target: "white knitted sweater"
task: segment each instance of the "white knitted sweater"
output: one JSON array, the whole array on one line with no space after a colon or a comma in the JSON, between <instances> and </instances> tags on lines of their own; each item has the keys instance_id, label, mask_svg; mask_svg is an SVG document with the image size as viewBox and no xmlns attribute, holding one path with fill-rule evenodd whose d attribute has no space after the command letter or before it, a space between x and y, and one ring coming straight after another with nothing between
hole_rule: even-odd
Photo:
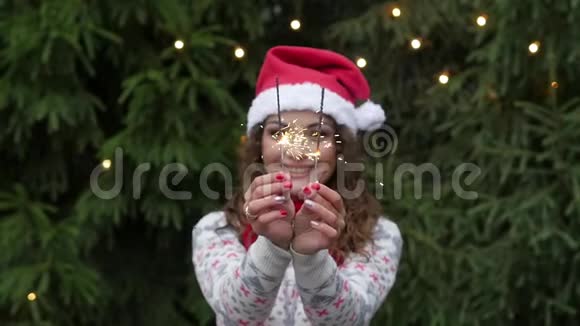
<instances>
[{"instance_id":1,"label":"white knitted sweater","mask_svg":"<svg viewBox=\"0 0 580 326\"><path fill-rule=\"evenodd\" d=\"M193 229L193 251L192 258L196 276L205 298L214 311L218 325L367 325L385 299L395 280L402 247L401 235L397 225L385 218L380 218L374 230L373 243L367 244L366 250L370 255L370 259L362 255L350 254L339 268L326 249L312 255L303 255L277 247L266 238L261 236L246 250L238 238L238 233L227 223L224 212L213 212L203 217Z\"/></svg>"}]
</instances>

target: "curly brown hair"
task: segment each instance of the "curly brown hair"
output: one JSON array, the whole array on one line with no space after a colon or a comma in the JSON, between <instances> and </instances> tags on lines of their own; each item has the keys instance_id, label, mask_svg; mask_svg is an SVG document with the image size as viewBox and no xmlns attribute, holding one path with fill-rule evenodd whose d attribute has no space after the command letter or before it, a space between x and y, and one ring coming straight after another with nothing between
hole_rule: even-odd
<instances>
[{"instance_id":1,"label":"curly brown hair","mask_svg":"<svg viewBox=\"0 0 580 326\"><path fill-rule=\"evenodd\" d=\"M365 188L362 194L352 199L346 199L343 195L346 213L345 220L347 226L331 251L346 258L352 252L368 255L363 249L368 242L372 240L373 229L382 213L382 208L378 200ZM239 153L238 174L241 180L244 174L252 180L256 177L265 173L262 162L262 143L263 129L257 124L251 130L248 138L243 141ZM342 125L337 125L336 131L339 136L339 140L336 144L336 154L342 159L336 164L344 164L344 162L363 162L361 141L351 130ZM241 234L248 223L243 212L244 196L245 189L239 186L234 193L232 197L225 205L224 209L228 223L233 226ZM363 172L357 172L344 173L344 184L347 189L354 189L358 181L363 178ZM337 169L326 184L329 187L340 193L337 189ZM253 167L251 165L261 166L261 169L255 169L248 174L248 169Z\"/></svg>"}]
</instances>

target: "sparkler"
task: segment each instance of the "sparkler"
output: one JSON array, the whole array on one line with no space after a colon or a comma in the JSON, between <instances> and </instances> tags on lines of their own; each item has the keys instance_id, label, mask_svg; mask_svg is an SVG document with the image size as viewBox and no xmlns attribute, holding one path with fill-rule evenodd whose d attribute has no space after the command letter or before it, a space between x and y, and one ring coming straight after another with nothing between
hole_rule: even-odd
<instances>
[{"instance_id":1,"label":"sparkler","mask_svg":"<svg viewBox=\"0 0 580 326\"><path fill-rule=\"evenodd\" d=\"M320 109L317 113L319 114L319 121L317 133L316 150L313 154L314 164L314 176L315 182L318 182L318 178L317 167L320 155L320 144L321 132L323 121L323 106L324 102L325 88L322 88L321 93L321 100Z\"/></svg>"},{"instance_id":2,"label":"sparkler","mask_svg":"<svg viewBox=\"0 0 580 326\"><path fill-rule=\"evenodd\" d=\"M314 168L313 172L315 176L315 181L318 182L317 170L318 162L320 155L320 148L321 130L323 122L323 109L325 89L322 88L320 109L317 112L319 115L318 129L315 135L316 137L316 150L311 153L310 138L306 136L307 129L296 123L297 119L292 121L286 126L284 128L282 124L279 93L279 81L276 77L277 102L279 130L272 136L280 150L282 168L284 168L284 153L290 156L295 160L300 160L304 158L307 158L314 161Z\"/></svg>"},{"instance_id":3,"label":"sparkler","mask_svg":"<svg viewBox=\"0 0 580 326\"><path fill-rule=\"evenodd\" d=\"M310 142L309 138L305 136L306 129L295 122L298 120L294 120L287 125L287 126L282 128L272 136L276 141L278 146L281 148L282 154L286 154L290 156L295 160L300 160L309 155L307 153L310 149Z\"/></svg>"},{"instance_id":4,"label":"sparkler","mask_svg":"<svg viewBox=\"0 0 580 326\"><path fill-rule=\"evenodd\" d=\"M276 77L276 85L277 107L277 113L279 128L281 128L276 134L280 133L282 129L281 108L280 107L279 84L279 79L280 78ZM288 140L283 137L280 137L279 142L280 152L281 158L280 156L280 161L282 170L284 170L284 145L288 144Z\"/></svg>"}]
</instances>

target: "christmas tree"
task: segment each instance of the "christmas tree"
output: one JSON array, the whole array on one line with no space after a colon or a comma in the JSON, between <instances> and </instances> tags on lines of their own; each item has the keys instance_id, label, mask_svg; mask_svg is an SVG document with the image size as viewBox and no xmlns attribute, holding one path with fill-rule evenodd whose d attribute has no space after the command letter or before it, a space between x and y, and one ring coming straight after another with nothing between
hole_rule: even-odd
<instances>
[{"instance_id":1,"label":"christmas tree","mask_svg":"<svg viewBox=\"0 0 580 326\"><path fill-rule=\"evenodd\" d=\"M0 0L0 321L2 325L210 325L214 316L201 295L190 263L191 227L206 213L220 208L225 200L227 179L208 171L207 166L235 171L236 151L245 133L244 123L261 60L269 47L284 44L329 48L353 59L371 81L374 102L383 103L389 117L382 134L363 139L371 156L368 167L369 183L390 218L400 225L405 244L397 282L373 321L377 325L456 325L491 324L572 325L578 318L579 299L580 167L579 163L580 99L575 91L580 59L580 0L488 1L419 0L338 2L334 1L100 0Z\"/></svg>"}]
</instances>

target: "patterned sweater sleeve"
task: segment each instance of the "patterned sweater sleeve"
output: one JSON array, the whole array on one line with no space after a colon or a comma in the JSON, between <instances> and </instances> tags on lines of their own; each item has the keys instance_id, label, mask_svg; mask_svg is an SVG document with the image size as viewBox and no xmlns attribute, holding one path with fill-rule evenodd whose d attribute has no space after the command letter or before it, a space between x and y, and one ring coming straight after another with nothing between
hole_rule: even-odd
<instances>
[{"instance_id":1,"label":"patterned sweater sleeve","mask_svg":"<svg viewBox=\"0 0 580 326\"><path fill-rule=\"evenodd\" d=\"M216 314L228 324L242 325L259 324L267 319L270 314L285 272L291 259L291 253L276 246L267 239L261 236L251 245L247 252L238 239L237 232L231 227L227 223L223 212L214 212L203 217L195 226L192 233L192 258L196 277L205 298Z\"/></svg>"},{"instance_id":2,"label":"patterned sweater sleeve","mask_svg":"<svg viewBox=\"0 0 580 326\"><path fill-rule=\"evenodd\" d=\"M297 285L303 302L305 313L313 324L352 325L367 325L383 302L394 283L402 248L402 240L400 232L397 226L385 218L380 218L374 231L374 242L366 247L370 258L360 255L351 255L339 268L326 249L313 255L302 255L291 250Z\"/></svg>"}]
</instances>

